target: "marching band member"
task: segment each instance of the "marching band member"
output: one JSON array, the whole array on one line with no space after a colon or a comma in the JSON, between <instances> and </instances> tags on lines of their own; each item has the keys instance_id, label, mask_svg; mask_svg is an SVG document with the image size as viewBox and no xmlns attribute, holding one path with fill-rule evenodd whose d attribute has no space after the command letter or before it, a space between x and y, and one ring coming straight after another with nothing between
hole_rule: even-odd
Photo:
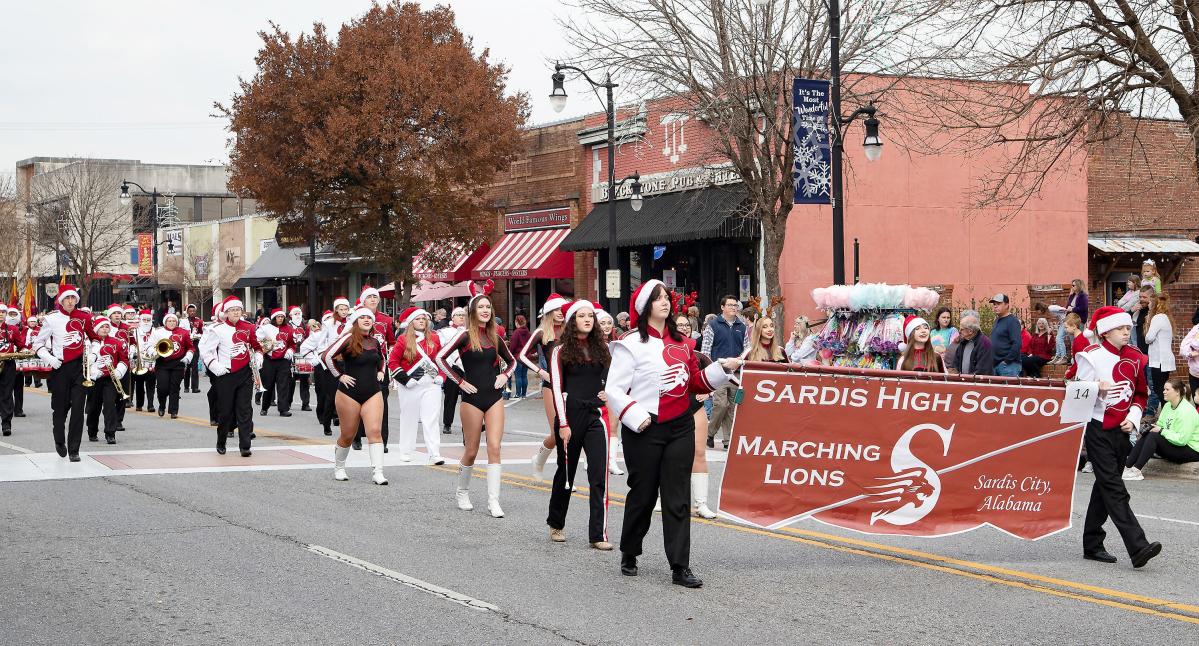
<instances>
[{"instance_id":1,"label":"marching band member","mask_svg":"<svg viewBox=\"0 0 1199 646\"><path fill-rule=\"evenodd\" d=\"M568 305L569 301L557 293L552 293L543 306L540 315L541 321L537 329L533 331L529 339L521 350L518 358L531 372L540 376L544 409L549 432L535 456L531 459L534 474L539 480L544 478L543 472L547 459L554 449L556 432L554 428L555 411L552 399L552 391L551 376L548 370L548 361L553 348L557 345L564 324L563 307Z\"/></svg>"},{"instance_id":2,"label":"marching band member","mask_svg":"<svg viewBox=\"0 0 1199 646\"><path fill-rule=\"evenodd\" d=\"M23 324L20 310L14 306L9 306L4 323L11 331L11 338L16 347L16 351L23 351L28 349L27 343L27 329ZM9 366L14 372L13 387L14 417L24 417L23 406L23 395L25 380L25 375L15 371L15 363Z\"/></svg>"},{"instance_id":3,"label":"marching band member","mask_svg":"<svg viewBox=\"0 0 1199 646\"><path fill-rule=\"evenodd\" d=\"M130 352L136 355L140 352L140 357L132 356L131 365L136 368L139 364L146 369L145 374L133 374L133 385L136 410L142 412L144 399L145 411L155 412L154 404L156 380L154 355L151 341L154 331L152 324L153 318L152 312L146 308L139 312L137 327L132 330L135 340Z\"/></svg>"},{"instance_id":4,"label":"marching band member","mask_svg":"<svg viewBox=\"0 0 1199 646\"><path fill-rule=\"evenodd\" d=\"M309 322L312 327L307 337L300 346L300 356L319 359L315 362L313 369L313 382L317 400L316 415L326 436L332 436L330 424L332 416L333 400L327 393L327 382L332 380L319 358L329 343L326 335L333 329L334 313L330 310L326 310L322 316L321 323Z\"/></svg>"},{"instance_id":5,"label":"marching band member","mask_svg":"<svg viewBox=\"0 0 1199 646\"><path fill-rule=\"evenodd\" d=\"M242 457L249 457L251 453L251 436L253 432L252 397L251 392L254 386L250 363L261 350L258 342L253 324L241 319L245 309L242 303L236 296L229 296L223 301L222 308L225 320L217 324L202 337L201 357L206 367L215 377L219 423L216 449L218 454L226 454L226 440L234 425L238 427L240 452Z\"/></svg>"},{"instance_id":6,"label":"marching band member","mask_svg":"<svg viewBox=\"0 0 1199 646\"><path fill-rule=\"evenodd\" d=\"M484 425L486 429L488 462L487 469L488 511L492 517L500 518L505 515L499 504L499 496L502 480L501 447L504 428L504 410L500 393L515 368L515 360L503 339L499 337L489 294L494 284L490 279L482 290L472 282L469 287L472 295L467 307L467 321L464 329L459 329L453 339L443 347L436 357L436 362L444 375L456 383L462 394L461 415L465 448L459 471L456 498L460 510L474 509L468 494ZM463 375L454 371L448 359L457 352L463 367ZM501 358L506 364L506 369L499 368Z\"/></svg>"},{"instance_id":7,"label":"marching band member","mask_svg":"<svg viewBox=\"0 0 1199 646\"><path fill-rule=\"evenodd\" d=\"M1089 322L1090 329L1097 334L1099 341L1074 355L1074 361L1065 378L1097 382L1100 395L1095 404L1092 418L1085 429L1084 445L1088 459L1093 466L1095 478L1085 519L1083 538L1083 558L1108 563L1115 563L1117 559L1106 550L1103 544L1106 534L1102 526L1110 517L1120 534L1135 568L1140 568L1161 552L1160 542L1149 542L1129 504L1130 497L1121 475L1131 450L1129 435L1138 430L1148 395L1146 372L1148 358L1129 343L1133 323L1130 315L1119 307L1105 306L1097 309Z\"/></svg>"},{"instance_id":8,"label":"marching band member","mask_svg":"<svg viewBox=\"0 0 1199 646\"><path fill-rule=\"evenodd\" d=\"M609 444L608 467L610 475L624 475L625 472L621 469L617 460L617 455L619 435L619 422L613 422L610 413L605 406L608 421L607 426L609 434ZM596 325L600 328L605 344L609 346L616 340L614 334L615 322L611 314L599 308L596 312Z\"/></svg>"},{"instance_id":9,"label":"marching band member","mask_svg":"<svg viewBox=\"0 0 1199 646\"><path fill-rule=\"evenodd\" d=\"M48 383L51 392L52 430L59 457L69 457L70 462L80 462L79 448L83 433L84 415L83 405L84 397L82 357L86 349L86 327L89 317L75 309L80 296L72 284L62 284L55 300L56 309L46 317L34 342L39 357L50 365L51 371Z\"/></svg>"},{"instance_id":10,"label":"marching band member","mask_svg":"<svg viewBox=\"0 0 1199 646\"><path fill-rule=\"evenodd\" d=\"M386 486L388 482L383 473L383 448L381 430L384 396L380 385L384 379L385 358L382 344L374 335L374 313L367 307L358 307L348 318L343 332L331 343L322 356L322 361L338 384L335 405L342 421L340 436L335 445L335 463L334 480L348 481L345 464L350 448L361 422L365 429L373 483Z\"/></svg>"},{"instance_id":11,"label":"marching band member","mask_svg":"<svg viewBox=\"0 0 1199 646\"><path fill-rule=\"evenodd\" d=\"M393 346L389 356L388 366L390 377L400 384L398 395L401 409L405 414L401 416L400 441L400 459L408 463L415 448L418 421L423 431L429 463L437 465L444 464L445 460L440 455L440 434L437 429L441 400L440 388L445 379L432 360L441 350L440 337L431 329L431 317L427 311L416 307L409 307L400 314L400 325L405 331Z\"/></svg>"},{"instance_id":12,"label":"marching band member","mask_svg":"<svg viewBox=\"0 0 1199 646\"><path fill-rule=\"evenodd\" d=\"M448 378L443 385L442 422L442 434L451 434L451 428L458 402L460 392L455 381ZM466 310L461 307L457 307L452 310L450 324L437 331L440 340L443 347L456 336L459 331L464 328L466 320ZM455 353L448 356L448 364L460 374L462 373L462 367L459 355Z\"/></svg>"},{"instance_id":13,"label":"marching band member","mask_svg":"<svg viewBox=\"0 0 1199 646\"><path fill-rule=\"evenodd\" d=\"M188 304L185 309L185 318L180 321L180 325L188 330L192 342L193 350L197 348L204 331L204 321L198 314L198 307L194 304ZM182 392L199 393L199 361L192 360L186 363L182 384Z\"/></svg>"},{"instance_id":14,"label":"marching band member","mask_svg":"<svg viewBox=\"0 0 1199 646\"><path fill-rule=\"evenodd\" d=\"M128 352L127 345L121 335L113 332L113 325L110 319L97 317L92 320L93 335L98 339L89 350L93 355L91 373L88 377L94 382L91 390L87 412L87 428L90 441L98 441L99 423L102 414L104 422L104 436L107 444L116 444L116 436L118 421L118 412L124 409L118 397L114 378L119 380L128 369Z\"/></svg>"},{"instance_id":15,"label":"marching band member","mask_svg":"<svg viewBox=\"0 0 1199 646\"><path fill-rule=\"evenodd\" d=\"M557 345L552 349L549 362L552 384L552 401L555 412L555 429L557 453L557 468L553 481L547 519L552 542L564 542L566 538L563 531L574 480L581 454L586 453L590 504L588 539L593 548L609 552L613 546L608 541L606 519L608 498L607 489L608 424L604 408L604 383L610 360L609 350L603 334L596 323L597 304L583 299L564 307L564 326Z\"/></svg>"},{"instance_id":16,"label":"marching band member","mask_svg":"<svg viewBox=\"0 0 1199 646\"><path fill-rule=\"evenodd\" d=\"M27 327L25 334L24 348L28 350L32 350L36 351L35 340L38 334L43 318L41 315L31 314L27 321ZM26 385L38 388L42 388L42 383L41 372L31 371L26 378ZM23 409L13 414L17 417L24 417Z\"/></svg>"},{"instance_id":17,"label":"marching band member","mask_svg":"<svg viewBox=\"0 0 1199 646\"><path fill-rule=\"evenodd\" d=\"M672 583L689 588L702 587L702 582L689 568L689 475L693 457L694 427L689 394L710 392L730 381L727 372L739 369L743 362L738 358L725 358L701 371L696 353L677 330L674 320L670 317L671 305L668 289L657 279L644 282L632 295L629 313L632 332L612 345L612 360L606 385L608 404L624 427L622 436L630 489L621 537L622 575L637 576L637 558L642 552L642 542L649 528L656 499L660 490L665 549L672 571Z\"/></svg>"},{"instance_id":18,"label":"marching band member","mask_svg":"<svg viewBox=\"0 0 1199 646\"><path fill-rule=\"evenodd\" d=\"M289 310L288 324L291 329L292 338L291 342L293 350L297 356L304 356L299 351L304 341L308 338L310 331L304 321L302 309L298 306L292 306ZM301 411L310 411L310 377L308 373L294 372L295 365L293 356L293 366L292 383L290 387L291 398L292 402L298 389L301 402Z\"/></svg>"},{"instance_id":19,"label":"marching band member","mask_svg":"<svg viewBox=\"0 0 1199 646\"><path fill-rule=\"evenodd\" d=\"M128 361L128 351L130 340L127 333L127 327L124 322L125 310L120 304L111 304L106 312L111 324L109 335L120 339L125 342L126 357ZM127 397L116 402L117 410L117 424L116 429L119 433L124 431L123 422L125 415L125 409L130 405L130 401ZM122 387L127 395L131 392L131 376L127 369L121 378Z\"/></svg>"},{"instance_id":20,"label":"marching band member","mask_svg":"<svg viewBox=\"0 0 1199 646\"><path fill-rule=\"evenodd\" d=\"M4 436L11 435L12 419L18 407L18 384L23 384L23 376L17 372L14 358L0 361L0 432ZM10 312L0 326L0 353L13 353L18 352L22 349L23 341L23 331L20 325L19 312L15 322Z\"/></svg>"},{"instance_id":21,"label":"marching band member","mask_svg":"<svg viewBox=\"0 0 1199 646\"><path fill-rule=\"evenodd\" d=\"M334 316L331 323L323 334L323 340L317 356L323 358L324 350L342 334L345 323L352 311L349 301L346 297L340 296L334 300ZM326 397L326 416L323 422L326 426L339 426L340 422L335 405L338 384L337 380L329 372L325 381Z\"/></svg>"},{"instance_id":22,"label":"marching band member","mask_svg":"<svg viewBox=\"0 0 1199 646\"><path fill-rule=\"evenodd\" d=\"M167 312L163 318L163 327L155 329L148 346L150 350L156 352L157 345L162 341L170 340L172 351L168 356L158 358L155 369L157 377L158 411L160 418L169 412L172 419L178 419L179 399L181 386L189 366L194 356L194 348L189 330L181 325L177 314Z\"/></svg>"},{"instance_id":23,"label":"marching band member","mask_svg":"<svg viewBox=\"0 0 1199 646\"><path fill-rule=\"evenodd\" d=\"M205 370L209 382L209 386L207 392L208 408L210 421L210 426L215 427L219 426L219 410L217 402L218 394L216 386L216 376L211 371ZM213 307L212 312L212 321L209 330L218 325L224 323L223 302L216 302ZM202 347L203 337L195 343L198 353Z\"/></svg>"},{"instance_id":24,"label":"marching band member","mask_svg":"<svg viewBox=\"0 0 1199 646\"><path fill-rule=\"evenodd\" d=\"M272 346L270 351L265 353L261 372L263 393L261 405L261 415L265 417L272 403L276 403L280 417L292 417L290 410L292 395L292 359L296 348L293 344L293 330L285 321L285 314L281 308L275 308L268 319L257 329L257 337L260 344L268 340Z\"/></svg>"},{"instance_id":25,"label":"marching band member","mask_svg":"<svg viewBox=\"0 0 1199 646\"><path fill-rule=\"evenodd\" d=\"M391 317L377 310L381 299L378 289L365 284L358 300L359 304L371 311L375 321L372 334L379 343L385 362L388 356L389 348L396 342L396 333ZM389 410L390 380L385 375L379 386L383 394L383 414L381 432L384 453L388 453L389 427L388 420ZM365 427L361 423L352 445L353 450L360 450Z\"/></svg>"}]
</instances>

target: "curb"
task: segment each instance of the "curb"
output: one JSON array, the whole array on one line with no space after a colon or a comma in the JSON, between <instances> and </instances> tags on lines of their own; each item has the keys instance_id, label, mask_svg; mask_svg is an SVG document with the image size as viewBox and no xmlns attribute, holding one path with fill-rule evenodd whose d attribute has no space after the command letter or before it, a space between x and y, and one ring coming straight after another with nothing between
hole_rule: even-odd
<instances>
[{"instance_id":1,"label":"curb","mask_svg":"<svg viewBox=\"0 0 1199 646\"><path fill-rule=\"evenodd\" d=\"M1195 462L1184 464L1175 464L1163 459L1153 458L1146 465L1142 471L1146 477L1153 477L1172 478L1199 481L1199 462Z\"/></svg>"}]
</instances>

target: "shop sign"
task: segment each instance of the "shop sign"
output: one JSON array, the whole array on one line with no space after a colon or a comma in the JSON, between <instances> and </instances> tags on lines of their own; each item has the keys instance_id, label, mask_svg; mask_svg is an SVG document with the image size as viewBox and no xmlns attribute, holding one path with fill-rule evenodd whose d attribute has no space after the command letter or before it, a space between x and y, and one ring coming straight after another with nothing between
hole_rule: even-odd
<instances>
[{"instance_id":1,"label":"shop sign","mask_svg":"<svg viewBox=\"0 0 1199 646\"><path fill-rule=\"evenodd\" d=\"M720 166L688 169L642 176L640 180L642 196L648 196L732 184L741 182L740 175L728 164ZM592 194L592 202L605 202L608 198L608 186L606 182L593 185ZM629 199L632 190L631 181L618 185L616 199Z\"/></svg>"},{"instance_id":2,"label":"shop sign","mask_svg":"<svg viewBox=\"0 0 1199 646\"><path fill-rule=\"evenodd\" d=\"M676 270L664 270L662 281L666 287L673 290L677 287L677 274Z\"/></svg>"},{"instance_id":3,"label":"shop sign","mask_svg":"<svg viewBox=\"0 0 1199 646\"><path fill-rule=\"evenodd\" d=\"M561 207L556 208L505 214L505 232L522 231L552 228L562 228L570 226L570 207Z\"/></svg>"}]
</instances>

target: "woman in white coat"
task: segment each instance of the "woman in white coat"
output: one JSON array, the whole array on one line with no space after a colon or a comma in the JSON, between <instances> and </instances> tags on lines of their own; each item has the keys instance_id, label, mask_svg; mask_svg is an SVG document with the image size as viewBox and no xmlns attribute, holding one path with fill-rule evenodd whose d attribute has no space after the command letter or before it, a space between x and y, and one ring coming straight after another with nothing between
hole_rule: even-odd
<instances>
[{"instance_id":1,"label":"woman in white coat","mask_svg":"<svg viewBox=\"0 0 1199 646\"><path fill-rule=\"evenodd\" d=\"M1173 342L1173 328L1169 305L1169 295L1165 292L1150 295L1149 325L1145 334L1148 345L1148 357L1149 397L1146 414L1155 414L1163 401L1163 391L1165 383L1176 367Z\"/></svg>"},{"instance_id":2,"label":"woman in white coat","mask_svg":"<svg viewBox=\"0 0 1199 646\"><path fill-rule=\"evenodd\" d=\"M431 317L427 311L416 307L410 307L401 313L399 320L403 333L392 347L388 363L388 370L392 379L399 383L398 396L402 412L400 432L400 459L409 462L415 449L418 422L422 426L429 463L439 465L446 463L440 454L439 416L441 412L441 388L445 379L435 364L434 359L441 350L440 337L431 330Z\"/></svg>"}]
</instances>

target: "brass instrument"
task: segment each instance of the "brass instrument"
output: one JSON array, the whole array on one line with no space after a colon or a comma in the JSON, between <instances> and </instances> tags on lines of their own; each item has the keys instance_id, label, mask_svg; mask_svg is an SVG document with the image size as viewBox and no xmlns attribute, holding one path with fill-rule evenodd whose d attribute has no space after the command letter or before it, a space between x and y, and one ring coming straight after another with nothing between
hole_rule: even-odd
<instances>
[{"instance_id":1,"label":"brass instrument","mask_svg":"<svg viewBox=\"0 0 1199 646\"><path fill-rule=\"evenodd\" d=\"M277 344L277 340L272 338L265 338L260 341L260 344L263 354L268 354L273 351L273 350Z\"/></svg>"},{"instance_id":2,"label":"brass instrument","mask_svg":"<svg viewBox=\"0 0 1199 646\"><path fill-rule=\"evenodd\" d=\"M165 338L158 341L155 346L154 350L158 357L165 358L175 353L178 347L176 342L170 338Z\"/></svg>"},{"instance_id":3,"label":"brass instrument","mask_svg":"<svg viewBox=\"0 0 1199 646\"><path fill-rule=\"evenodd\" d=\"M264 392L265 388L263 386L259 368L254 359L253 353L251 351L250 364L255 384L255 388L256 392ZM259 342L264 359L267 354L273 350L277 342L275 338L263 338Z\"/></svg>"},{"instance_id":4,"label":"brass instrument","mask_svg":"<svg viewBox=\"0 0 1199 646\"><path fill-rule=\"evenodd\" d=\"M134 375L139 376L147 374L149 370L144 361L140 345L139 338L140 332L134 328L132 335L134 350L133 363L131 366L131 370Z\"/></svg>"},{"instance_id":5,"label":"brass instrument","mask_svg":"<svg viewBox=\"0 0 1199 646\"><path fill-rule=\"evenodd\" d=\"M37 357L37 353L29 350L23 350L25 351L9 352L0 352L0 374L2 374L4 369L5 364L3 362L11 360L27 359Z\"/></svg>"},{"instance_id":6,"label":"brass instrument","mask_svg":"<svg viewBox=\"0 0 1199 646\"><path fill-rule=\"evenodd\" d=\"M94 386L94 382L90 377L92 366L92 351L90 347L91 343L85 343L85 345L82 360L82 369L84 378L81 385L86 388L90 388Z\"/></svg>"},{"instance_id":7,"label":"brass instrument","mask_svg":"<svg viewBox=\"0 0 1199 646\"><path fill-rule=\"evenodd\" d=\"M109 375L114 385L115 390L118 396L118 401L129 399L129 395L124 392L121 380L116 377L111 367L110 366Z\"/></svg>"}]
</instances>

